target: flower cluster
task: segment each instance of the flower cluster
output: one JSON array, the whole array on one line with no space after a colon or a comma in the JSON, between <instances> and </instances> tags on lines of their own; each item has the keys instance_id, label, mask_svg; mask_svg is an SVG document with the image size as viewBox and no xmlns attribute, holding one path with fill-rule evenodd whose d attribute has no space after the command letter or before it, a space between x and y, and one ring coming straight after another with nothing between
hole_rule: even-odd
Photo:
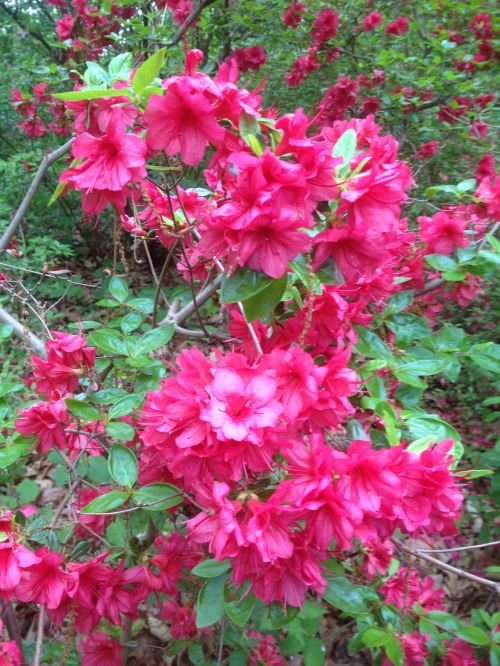
<instances>
[{"instance_id":1,"label":"flower cluster","mask_svg":"<svg viewBox=\"0 0 500 666\"><path fill-rule=\"evenodd\" d=\"M11 103L18 114L24 119L19 122L18 127L32 138L44 136L48 131L60 136L69 136L70 129L64 104L50 95L48 84L43 82L32 86L32 95L24 95L20 89L12 89ZM47 123L48 117L52 118Z\"/></svg>"}]
</instances>

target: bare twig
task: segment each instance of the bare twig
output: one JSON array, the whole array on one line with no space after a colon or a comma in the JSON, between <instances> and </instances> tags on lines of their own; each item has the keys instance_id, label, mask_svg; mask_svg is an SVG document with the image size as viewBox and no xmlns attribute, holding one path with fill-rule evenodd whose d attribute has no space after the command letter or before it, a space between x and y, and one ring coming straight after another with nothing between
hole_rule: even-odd
<instances>
[{"instance_id":1,"label":"bare twig","mask_svg":"<svg viewBox=\"0 0 500 666\"><path fill-rule=\"evenodd\" d=\"M419 296L424 295L442 286L447 281L443 278L436 278L428 283L427 285L420 290L415 291L415 296Z\"/></svg>"},{"instance_id":2,"label":"bare twig","mask_svg":"<svg viewBox=\"0 0 500 666\"><path fill-rule=\"evenodd\" d=\"M455 574L459 576L470 580L479 584L493 588L500 595L500 583L492 580L481 577L451 565L429 555L425 552L411 548L399 541L395 541L396 545L401 549L413 555L418 558L428 562L444 570Z\"/></svg>"},{"instance_id":3,"label":"bare twig","mask_svg":"<svg viewBox=\"0 0 500 666\"><path fill-rule=\"evenodd\" d=\"M478 549L499 545L500 545L500 540L485 543L477 544L473 544L465 546L451 548L437 549L424 549L418 548L419 552L424 553L442 553L464 551Z\"/></svg>"},{"instance_id":4,"label":"bare twig","mask_svg":"<svg viewBox=\"0 0 500 666\"><path fill-rule=\"evenodd\" d=\"M215 0L201 0L191 13L179 28L175 34L171 41L167 46L170 47L174 46L181 41L186 31L199 16L204 9L215 2Z\"/></svg>"},{"instance_id":5,"label":"bare twig","mask_svg":"<svg viewBox=\"0 0 500 666\"><path fill-rule=\"evenodd\" d=\"M42 647L43 636L44 632L45 610L45 606L42 604L40 607L36 640L35 653L34 657L33 666L40 666L41 661Z\"/></svg>"},{"instance_id":6,"label":"bare twig","mask_svg":"<svg viewBox=\"0 0 500 666\"><path fill-rule=\"evenodd\" d=\"M159 326L165 326L169 324L179 325L196 311L196 308L202 306L218 289L222 282L222 275L219 275L195 296L195 302L191 301L177 312L169 311L164 319L159 322Z\"/></svg>"},{"instance_id":7,"label":"bare twig","mask_svg":"<svg viewBox=\"0 0 500 666\"><path fill-rule=\"evenodd\" d=\"M61 157L69 151L74 138L72 138L57 149L46 155L42 160L30 186L22 202L9 225L0 240L0 252L5 250L10 241L24 217L42 182L45 173L49 167Z\"/></svg>"},{"instance_id":8,"label":"bare twig","mask_svg":"<svg viewBox=\"0 0 500 666\"><path fill-rule=\"evenodd\" d=\"M21 339L27 341L34 352L41 357L46 357L46 349L43 341L25 327L13 316L3 308L0 306L0 322L10 325L13 329L14 334Z\"/></svg>"},{"instance_id":9,"label":"bare twig","mask_svg":"<svg viewBox=\"0 0 500 666\"><path fill-rule=\"evenodd\" d=\"M25 661L24 661L22 649L22 638L15 612L9 600L5 600L3 605L4 617L10 639L15 641L19 649L21 656L21 666L24 666Z\"/></svg>"}]
</instances>

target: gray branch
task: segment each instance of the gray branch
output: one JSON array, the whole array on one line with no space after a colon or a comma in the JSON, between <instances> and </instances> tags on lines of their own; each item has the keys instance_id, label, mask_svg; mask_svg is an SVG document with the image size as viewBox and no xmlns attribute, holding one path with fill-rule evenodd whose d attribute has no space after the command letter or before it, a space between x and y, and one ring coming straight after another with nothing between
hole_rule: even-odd
<instances>
[{"instance_id":1,"label":"gray branch","mask_svg":"<svg viewBox=\"0 0 500 666\"><path fill-rule=\"evenodd\" d=\"M14 334L23 340L26 340L35 353L42 357L46 357L46 349L43 341L25 327L14 317L8 312L4 308L0 307L0 322L12 326Z\"/></svg>"},{"instance_id":2,"label":"gray branch","mask_svg":"<svg viewBox=\"0 0 500 666\"><path fill-rule=\"evenodd\" d=\"M41 184L46 171L52 164L69 151L73 140L73 138L52 152L44 156L29 188L21 204L15 214L12 220L0 239L0 252L4 251L17 230L34 198Z\"/></svg>"}]
</instances>

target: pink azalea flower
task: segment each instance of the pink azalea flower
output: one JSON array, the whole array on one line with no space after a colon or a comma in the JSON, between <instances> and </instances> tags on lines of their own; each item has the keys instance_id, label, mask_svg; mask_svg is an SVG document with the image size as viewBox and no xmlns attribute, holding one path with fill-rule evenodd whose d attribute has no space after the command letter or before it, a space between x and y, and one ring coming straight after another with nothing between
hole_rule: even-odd
<instances>
[{"instance_id":1,"label":"pink azalea flower","mask_svg":"<svg viewBox=\"0 0 500 666\"><path fill-rule=\"evenodd\" d=\"M149 147L154 151L163 150L169 155L174 155L180 151L183 163L195 166L203 159L208 143L217 144L223 139L224 129L217 123L211 101L199 88L191 77L183 77L171 82L164 97L153 93L150 98L144 116L144 122L148 130L146 138Z\"/></svg>"},{"instance_id":2,"label":"pink azalea flower","mask_svg":"<svg viewBox=\"0 0 500 666\"><path fill-rule=\"evenodd\" d=\"M7 541L0 543L0 596L8 597L12 594L19 584L24 570L40 562L40 558L28 549L11 539Z\"/></svg>"},{"instance_id":3,"label":"pink azalea flower","mask_svg":"<svg viewBox=\"0 0 500 666\"><path fill-rule=\"evenodd\" d=\"M275 397L277 388L275 380L269 374L261 374L253 376L246 382L239 373L228 368L222 368L215 371L214 379L209 389L211 399L203 413L200 415L201 419L209 423L222 439L241 441L246 439L258 445L260 437L260 429L275 426L283 409Z\"/></svg>"},{"instance_id":4,"label":"pink azalea flower","mask_svg":"<svg viewBox=\"0 0 500 666\"><path fill-rule=\"evenodd\" d=\"M445 211L441 211L430 217L419 217L418 220L420 227L420 236L422 241L427 244L427 252L444 255L450 255L455 249L459 247L463 248L469 246L469 239L463 234L468 225L467 220L460 217L451 215Z\"/></svg>"},{"instance_id":5,"label":"pink azalea flower","mask_svg":"<svg viewBox=\"0 0 500 666\"><path fill-rule=\"evenodd\" d=\"M82 666L122 666L123 662L122 656L123 646L116 640L108 637L104 632L94 632L85 639L80 642L80 647L82 654Z\"/></svg>"},{"instance_id":6,"label":"pink azalea flower","mask_svg":"<svg viewBox=\"0 0 500 666\"><path fill-rule=\"evenodd\" d=\"M38 439L40 452L44 453L49 452L53 447L64 449L67 444L67 436L65 432L65 428L69 423L69 415L64 400L59 399L53 402L38 402L20 413L20 417L15 421L14 426L17 432L27 436L36 435Z\"/></svg>"},{"instance_id":7,"label":"pink azalea flower","mask_svg":"<svg viewBox=\"0 0 500 666\"><path fill-rule=\"evenodd\" d=\"M16 595L22 601L28 602L33 601L39 604L43 604L49 609L57 609L69 594L73 593L78 582L77 574L65 571L63 567L64 560L63 556L56 552L51 552L46 548L40 548L35 554L39 560L26 568L23 579L17 588Z\"/></svg>"},{"instance_id":8,"label":"pink azalea flower","mask_svg":"<svg viewBox=\"0 0 500 666\"><path fill-rule=\"evenodd\" d=\"M161 607L159 615L159 619L164 620L170 625L170 632L173 638L185 640L189 640L197 637L198 633L196 625L196 612L191 608L180 606L177 601L172 599L164 602Z\"/></svg>"},{"instance_id":9,"label":"pink azalea flower","mask_svg":"<svg viewBox=\"0 0 500 666\"><path fill-rule=\"evenodd\" d=\"M93 208L96 213L101 212L105 206L108 200L117 205L122 204L126 186L138 181L146 176L145 159L147 149L145 144L141 138L134 134L126 134L122 123L110 122L107 129L107 133L99 137L95 137L86 132L79 135L73 145L72 151L75 158L84 160L78 166L65 170L60 177L60 182L69 183L88 197L87 208Z\"/></svg>"}]
</instances>

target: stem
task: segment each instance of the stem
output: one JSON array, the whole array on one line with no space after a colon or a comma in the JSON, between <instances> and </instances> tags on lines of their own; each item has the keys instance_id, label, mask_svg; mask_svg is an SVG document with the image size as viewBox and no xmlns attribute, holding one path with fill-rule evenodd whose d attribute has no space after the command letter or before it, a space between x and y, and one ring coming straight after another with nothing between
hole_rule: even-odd
<instances>
[{"instance_id":1,"label":"stem","mask_svg":"<svg viewBox=\"0 0 500 666\"><path fill-rule=\"evenodd\" d=\"M74 138L72 138L57 149L50 153L44 156L29 188L22 202L9 225L0 240L0 252L5 250L10 241L24 217L36 194L42 182L45 173L50 166L70 150Z\"/></svg>"},{"instance_id":2,"label":"stem","mask_svg":"<svg viewBox=\"0 0 500 666\"><path fill-rule=\"evenodd\" d=\"M33 351L41 357L46 357L46 349L43 341L25 327L13 316L3 308L0 306L0 322L10 325L13 329L14 334L22 340L26 340Z\"/></svg>"},{"instance_id":3,"label":"stem","mask_svg":"<svg viewBox=\"0 0 500 666\"><path fill-rule=\"evenodd\" d=\"M453 552L464 551L483 548L499 545L500 544L500 540L479 544L475 544L464 546L451 548L439 549L419 549L419 552L424 553L442 553Z\"/></svg>"},{"instance_id":4,"label":"stem","mask_svg":"<svg viewBox=\"0 0 500 666\"><path fill-rule=\"evenodd\" d=\"M44 630L45 610L45 606L42 604L40 607L38 623L37 632L35 651L33 666L40 666L42 649L42 645Z\"/></svg>"},{"instance_id":5,"label":"stem","mask_svg":"<svg viewBox=\"0 0 500 666\"><path fill-rule=\"evenodd\" d=\"M477 583L486 586L493 588L500 595L500 583L492 580L481 577L443 562L417 549L413 549L405 545L399 541L395 541L396 545L401 549L411 554L440 568Z\"/></svg>"}]
</instances>

